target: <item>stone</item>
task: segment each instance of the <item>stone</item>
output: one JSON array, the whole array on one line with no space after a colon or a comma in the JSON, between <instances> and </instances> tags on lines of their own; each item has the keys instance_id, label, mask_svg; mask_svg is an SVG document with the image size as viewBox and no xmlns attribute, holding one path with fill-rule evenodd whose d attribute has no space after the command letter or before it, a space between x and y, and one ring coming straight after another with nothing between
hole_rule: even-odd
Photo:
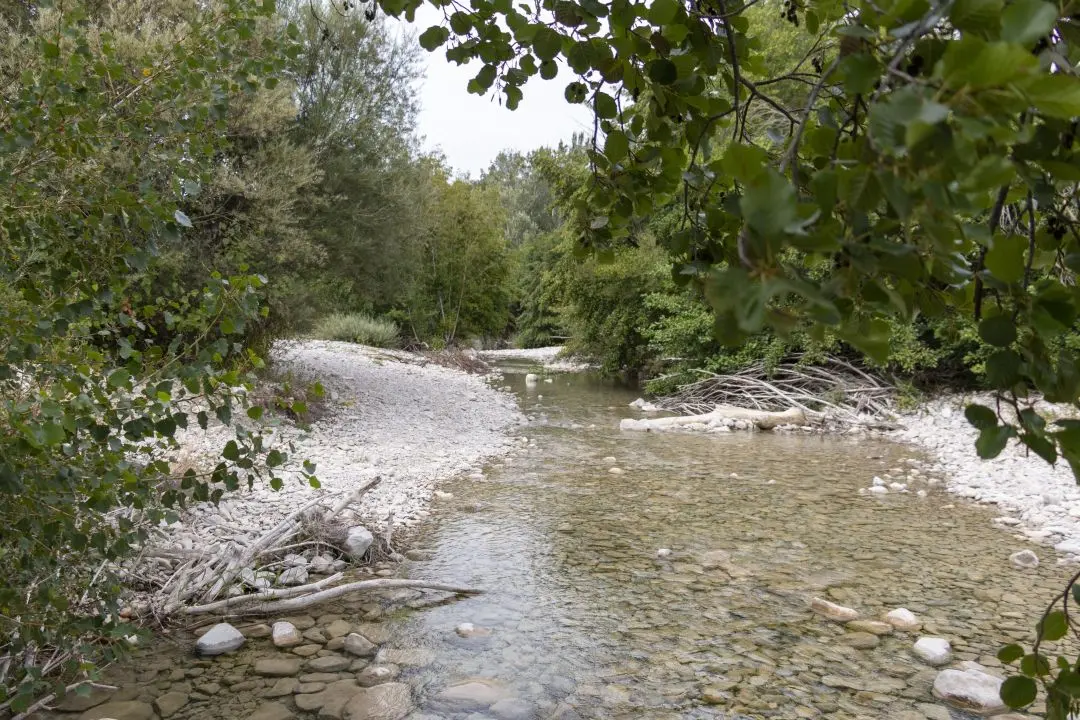
<instances>
[{"instance_id":1,"label":"stone","mask_svg":"<svg viewBox=\"0 0 1080 720\"><path fill-rule=\"evenodd\" d=\"M247 716L246 720L292 720L296 716L285 705L275 702L263 704Z\"/></svg>"},{"instance_id":2,"label":"stone","mask_svg":"<svg viewBox=\"0 0 1080 720\"><path fill-rule=\"evenodd\" d=\"M533 386L537 384L539 380L539 378L536 374L532 373L528 373L525 377L525 381L526 385Z\"/></svg>"},{"instance_id":3,"label":"stone","mask_svg":"<svg viewBox=\"0 0 1080 720\"><path fill-rule=\"evenodd\" d=\"M725 704L730 700L731 696L730 692L726 692L717 687L707 687L702 691L701 698L704 703L718 705Z\"/></svg>"},{"instance_id":4,"label":"stone","mask_svg":"<svg viewBox=\"0 0 1080 720\"><path fill-rule=\"evenodd\" d=\"M349 527L345 541L345 548L349 556L354 562L358 562L362 560L365 554L374 542L374 538L371 532L364 527L358 526Z\"/></svg>"},{"instance_id":5,"label":"stone","mask_svg":"<svg viewBox=\"0 0 1080 720\"><path fill-rule=\"evenodd\" d=\"M363 690L352 678L331 683L319 692L297 695L294 700L298 708L305 711L311 711L318 710L319 718L327 718L340 719L343 715L344 707L348 701Z\"/></svg>"},{"instance_id":6,"label":"stone","mask_svg":"<svg viewBox=\"0 0 1080 720\"><path fill-rule=\"evenodd\" d=\"M617 467L613 467L609 469L609 473L615 475L620 475L625 473L624 469Z\"/></svg>"},{"instance_id":7,"label":"stone","mask_svg":"<svg viewBox=\"0 0 1080 720\"><path fill-rule=\"evenodd\" d=\"M845 622L859 619L859 615L856 610L839 605L820 598L815 597L811 601L810 607L812 611L822 616L835 621Z\"/></svg>"},{"instance_id":8,"label":"stone","mask_svg":"<svg viewBox=\"0 0 1080 720\"><path fill-rule=\"evenodd\" d=\"M377 651L377 647L366 638L358 633L350 633L344 639L342 649L348 654L359 657L371 657L375 655Z\"/></svg>"},{"instance_id":9,"label":"stone","mask_svg":"<svg viewBox=\"0 0 1080 720\"><path fill-rule=\"evenodd\" d=\"M351 663L349 659L339 655L329 655L318 657L307 661L307 669L313 672L336 672L347 669Z\"/></svg>"},{"instance_id":10,"label":"stone","mask_svg":"<svg viewBox=\"0 0 1080 720\"><path fill-rule=\"evenodd\" d=\"M271 636L272 632L270 626L261 623L243 627L239 631L248 639L259 639Z\"/></svg>"},{"instance_id":11,"label":"stone","mask_svg":"<svg viewBox=\"0 0 1080 720\"><path fill-rule=\"evenodd\" d=\"M227 623L220 623L215 625L198 639L196 643L196 654L203 656L214 656L234 651L244 644L245 638L236 628Z\"/></svg>"},{"instance_id":12,"label":"stone","mask_svg":"<svg viewBox=\"0 0 1080 720\"><path fill-rule=\"evenodd\" d=\"M449 686L438 693L435 698L436 703L450 711L464 712L485 709L500 701L509 697L508 691L500 684L492 680L480 678Z\"/></svg>"},{"instance_id":13,"label":"stone","mask_svg":"<svg viewBox=\"0 0 1080 720\"><path fill-rule=\"evenodd\" d=\"M271 658L261 658L257 660L254 665L254 670L255 674L268 677L283 677L294 676L298 674L302 662L298 659L283 657L273 657Z\"/></svg>"},{"instance_id":14,"label":"stone","mask_svg":"<svg viewBox=\"0 0 1080 720\"><path fill-rule=\"evenodd\" d=\"M537 716L536 708L528 702L518 698L507 698L496 702L489 707L488 712L499 720L534 720Z\"/></svg>"},{"instance_id":15,"label":"stone","mask_svg":"<svg viewBox=\"0 0 1080 720\"><path fill-rule=\"evenodd\" d=\"M456 634L464 638L488 637L493 633L490 628L476 626L472 623L466 622L458 625L455 629Z\"/></svg>"},{"instance_id":16,"label":"stone","mask_svg":"<svg viewBox=\"0 0 1080 720\"><path fill-rule=\"evenodd\" d=\"M270 698L284 697L289 696L295 693L300 684L296 678L292 677L282 677L274 685L263 692L263 697Z\"/></svg>"},{"instance_id":17,"label":"stone","mask_svg":"<svg viewBox=\"0 0 1080 720\"><path fill-rule=\"evenodd\" d=\"M306 644L291 649L291 652L302 657L308 657L316 655L322 648L322 646L318 644Z\"/></svg>"},{"instance_id":18,"label":"stone","mask_svg":"<svg viewBox=\"0 0 1080 720\"><path fill-rule=\"evenodd\" d=\"M309 628L302 633L302 637L313 643L325 644L328 639L322 629L317 627L315 628Z\"/></svg>"},{"instance_id":19,"label":"stone","mask_svg":"<svg viewBox=\"0 0 1080 720\"><path fill-rule=\"evenodd\" d=\"M730 552L723 550L714 550L703 553L698 560L700 564L704 569L712 569L726 566L730 561Z\"/></svg>"},{"instance_id":20,"label":"stone","mask_svg":"<svg viewBox=\"0 0 1080 720\"><path fill-rule=\"evenodd\" d=\"M1039 558L1032 550L1021 550L1009 556L1010 562L1015 569L1031 569L1039 567Z\"/></svg>"},{"instance_id":21,"label":"stone","mask_svg":"<svg viewBox=\"0 0 1080 720\"><path fill-rule=\"evenodd\" d=\"M894 629L892 625L886 622L870 620L854 620L845 624L845 628L852 632L858 632L871 633L875 635L887 635L892 634Z\"/></svg>"},{"instance_id":22,"label":"stone","mask_svg":"<svg viewBox=\"0 0 1080 720\"><path fill-rule=\"evenodd\" d=\"M401 720L413 711L411 687L404 683L386 683L365 689L355 695L344 705L343 720Z\"/></svg>"},{"instance_id":23,"label":"stone","mask_svg":"<svg viewBox=\"0 0 1080 720\"><path fill-rule=\"evenodd\" d=\"M368 687L392 681L397 677L400 671L398 666L391 664L385 664L381 665L370 665L366 667L357 674L357 681L361 686Z\"/></svg>"},{"instance_id":24,"label":"stone","mask_svg":"<svg viewBox=\"0 0 1080 720\"><path fill-rule=\"evenodd\" d=\"M661 548L656 551L656 557L660 559L668 558L672 556L672 550L668 548Z\"/></svg>"},{"instance_id":25,"label":"stone","mask_svg":"<svg viewBox=\"0 0 1080 720\"><path fill-rule=\"evenodd\" d=\"M933 684L933 695L962 710L984 715L991 715L1001 713L1007 709L1000 697L1000 690L1003 680L973 668L968 668L963 670L946 669L938 673Z\"/></svg>"},{"instance_id":26,"label":"stone","mask_svg":"<svg viewBox=\"0 0 1080 720\"><path fill-rule=\"evenodd\" d=\"M309 615L301 615L303 616L288 617L284 618L279 622L286 622L292 625L300 631L304 631L313 627L316 624L314 618Z\"/></svg>"},{"instance_id":27,"label":"stone","mask_svg":"<svg viewBox=\"0 0 1080 720\"><path fill-rule=\"evenodd\" d=\"M350 623L342 619L338 619L330 623L324 630L325 636L329 639L346 636L352 632L352 627Z\"/></svg>"},{"instance_id":28,"label":"stone","mask_svg":"<svg viewBox=\"0 0 1080 720\"><path fill-rule=\"evenodd\" d=\"M382 648L376 656L376 663L381 664L392 664L410 667L422 667L431 664L434 660L434 655L431 650L420 648L406 649Z\"/></svg>"},{"instance_id":29,"label":"stone","mask_svg":"<svg viewBox=\"0 0 1080 720\"><path fill-rule=\"evenodd\" d=\"M924 636L919 638L913 646L913 651L915 655L928 664L935 667L947 664L952 659L951 647L948 641L944 638Z\"/></svg>"},{"instance_id":30,"label":"stone","mask_svg":"<svg viewBox=\"0 0 1080 720\"><path fill-rule=\"evenodd\" d=\"M161 718L167 718L171 716L187 705L189 701L189 697L186 693L173 691L165 693L154 700L153 707Z\"/></svg>"},{"instance_id":31,"label":"stone","mask_svg":"<svg viewBox=\"0 0 1080 720\"><path fill-rule=\"evenodd\" d=\"M874 634L865 632L849 632L840 637L840 642L851 647L858 649L871 649L877 647L880 642L879 637Z\"/></svg>"},{"instance_id":32,"label":"stone","mask_svg":"<svg viewBox=\"0 0 1080 720\"><path fill-rule=\"evenodd\" d=\"M353 630L367 638L368 640L377 645L381 645L389 642L392 638L392 634L387 626L379 623L363 623L354 625Z\"/></svg>"},{"instance_id":33,"label":"stone","mask_svg":"<svg viewBox=\"0 0 1080 720\"><path fill-rule=\"evenodd\" d=\"M306 567L302 566L287 567L289 568L279 574L276 581L278 585L289 586L305 585L308 581L308 571Z\"/></svg>"},{"instance_id":34,"label":"stone","mask_svg":"<svg viewBox=\"0 0 1080 720\"><path fill-rule=\"evenodd\" d=\"M79 720L154 720L154 710L148 703L132 700L131 701L109 702L98 705L85 711L79 716Z\"/></svg>"},{"instance_id":35,"label":"stone","mask_svg":"<svg viewBox=\"0 0 1080 720\"><path fill-rule=\"evenodd\" d=\"M302 694L315 693L324 690L327 686L327 682L302 682L297 685L295 692L297 694Z\"/></svg>"},{"instance_id":36,"label":"stone","mask_svg":"<svg viewBox=\"0 0 1080 720\"><path fill-rule=\"evenodd\" d=\"M922 625L915 614L905 608L898 608L888 612L885 616L885 620L898 630L907 631L918 630Z\"/></svg>"},{"instance_id":37,"label":"stone","mask_svg":"<svg viewBox=\"0 0 1080 720\"><path fill-rule=\"evenodd\" d=\"M333 682L344 678L337 673L306 673L299 676L298 680L302 683L324 682L323 683Z\"/></svg>"},{"instance_id":38,"label":"stone","mask_svg":"<svg viewBox=\"0 0 1080 720\"><path fill-rule=\"evenodd\" d=\"M298 628L290 622L284 621L278 621L273 624L272 629L272 641L275 646L281 648L290 648L302 644L303 640L302 636Z\"/></svg>"},{"instance_id":39,"label":"stone","mask_svg":"<svg viewBox=\"0 0 1080 720\"><path fill-rule=\"evenodd\" d=\"M65 712L81 712L87 710L103 703L110 699L116 691L111 689L89 686L83 686L82 691L73 690L69 691L64 695L62 700L55 704L55 708Z\"/></svg>"}]
</instances>

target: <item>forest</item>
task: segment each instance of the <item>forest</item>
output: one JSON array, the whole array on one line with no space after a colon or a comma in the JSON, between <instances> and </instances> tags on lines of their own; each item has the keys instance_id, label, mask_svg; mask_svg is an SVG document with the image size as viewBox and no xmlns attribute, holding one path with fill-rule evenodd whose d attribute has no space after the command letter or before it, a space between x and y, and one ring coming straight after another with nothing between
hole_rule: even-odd
<instances>
[{"instance_id":1,"label":"forest","mask_svg":"<svg viewBox=\"0 0 1080 720\"><path fill-rule=\"evenodd\" d=\"M421 0L383 0L366 6L328 0L17 0L0 7L0 387L0 520L8 530L0 546L0 623L4 628L0 702L22 707L90 654L113 653L128 630L116 615L119 581L98 575L145 539L144 521L165 521L189 501L214 500L248 482L278 483L286 455L241 426L211 473L181 471L159 457L179 429L263 414L244 400L278 339L309 337L407 349L565 345L568 351L663 394L700 369L720 372L835 355L892 376L912 399L943 390L980 389L998 393L999 407L969 407L982 458L1017 440L1043 459L1080 469L1080 423L1049 421L1020 403L1031 394L1071 404L1080 396L1078 156L1077 4L1030 0L705 2L552 0L517 7L505 0L441 3L444 24L401 31ZM596 128L555 147L503 151L479 177L468 177L425 148L416 126L422 53L435 51L478 70L468 92L496 96L512 113L532 76L564 84L566 101L591 107ZM1080 696L1077 671L1064 669L1056 686L1066 706ZM1014 682L1018 707L1035 685Z\"/></svg>"}]
</instances>

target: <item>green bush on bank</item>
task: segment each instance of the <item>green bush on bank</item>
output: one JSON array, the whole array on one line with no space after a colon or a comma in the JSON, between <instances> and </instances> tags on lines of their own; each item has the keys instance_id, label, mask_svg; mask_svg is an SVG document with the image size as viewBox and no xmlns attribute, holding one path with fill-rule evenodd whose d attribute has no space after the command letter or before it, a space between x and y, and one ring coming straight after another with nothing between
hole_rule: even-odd
<instances>
[{"instance_id":1,"label":"green bush on bank","mask_svg":"<svg viewBox=\"0 0 1080 720\"><path fill-rule=\"evenodd\" d=\"M317 321L312 334L319 339L350 342L382 348L394 348L400 346L400 332L397 324L389 320L375 318L363 313L333 313Z\"/></svg>"}]
</instances>

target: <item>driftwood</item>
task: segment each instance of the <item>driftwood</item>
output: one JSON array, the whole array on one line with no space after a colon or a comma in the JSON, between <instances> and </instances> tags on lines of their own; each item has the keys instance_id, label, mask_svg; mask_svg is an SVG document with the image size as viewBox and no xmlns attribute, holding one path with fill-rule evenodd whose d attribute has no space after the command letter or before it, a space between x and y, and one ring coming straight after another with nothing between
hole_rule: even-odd
<instances>
[{"instance_id":1,"label":"driftwood","mask_svg":"<svg viewBox=\"0 0 1080 720\"><path fill-rule=\"evenodd\" d=\"M291 514L252 543L244 545L234 542L215 557L197 556L188 558L159 589L152 604L157 615L167 616L186 608L196 598L204 602L200 607L217 606L216 600L225 589L232 585L245 569L253 568L260 557L284 548L300 533L309 521L328 527L338 515L381 482L381 477L375 477L342 496L324 513L317 508L328 498L316 498ZM221 601L227 608L232 603L243 602L243 595ZM266 599L261 592L250 594L258 600ZM287 588L292 594L296 595L296 588Z\"/></svg>"},{"instance_id":2,"label":"driftwood","mask_svg":"<svg viewBox=\"0 0 1080 720\"><path fill-rule=\"evenodd\" d=\"M620 424L620 429L640 431L660 431L693 424L714 424L727 420L741 420L749 422L761 429L766 430L785 424L805 425L807 421L804 412L798 407L779 412L749 409L730 406L718 406L712 412L701 414L682 416L639 419L623 419Z\"/></svg>"},{"instance_id":3,"label":"driftwood","mask_svg":"<svg viewBox=\"0 0 1080 720\"><path fill-rule=\"evenodd\" d=\"M804 356L796 355L773 367L758 362L734 373L720 374L698 371L704 377L700 380L684 385L671 395L656 401L656 406L661 409L689 415L711 414L720 406L730 406L759 411L780 412L794 409L801 410L808 424L888 428L893 414L895 387L870 371L838 358L831 357L812 363L803 363Z\"/></svg>"},{"instance_id":4,"label":"driftwood","mask_svg":"<svg viewBox=\"0 0 1080 720\"><path fill-rule=\"evenodd\" d=\"M222 613L227 616L237 616L268 615L304 609L351 593L406 588L432 590L460 594L480 594L481 590L441 583L416 580L383 578L353 582L299 596L259 603L245 603L231 612ZM204 607L188 608L189 614L214 611Z\"/></svg>"}]
</instances>

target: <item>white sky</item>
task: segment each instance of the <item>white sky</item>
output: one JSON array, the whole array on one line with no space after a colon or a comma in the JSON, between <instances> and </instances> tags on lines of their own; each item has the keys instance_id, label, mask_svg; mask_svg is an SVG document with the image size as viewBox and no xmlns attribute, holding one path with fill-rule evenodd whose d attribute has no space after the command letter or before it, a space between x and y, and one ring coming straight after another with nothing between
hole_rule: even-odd
<instances>
[{"instance_id":1,"label":"white sky","mask_svg":"<svg viewBox=\"0 0 1080 720\"><path fill-rule=\"evenodd\" d=\"M461 67L445 59L445 47L431 53L421 50L426 76L420 89L419 131L425 150L440 150L455 171L477 178L501 150L514 149L525 152L544 146L554 146L561 140L568 140L574 132L592 132L592 113L586 106L568 104L563 96L564 88L572 79L571 73L563 66L555 79L546 81L535 75L523 88L523 99L516 110L510 111L500 104L497 97L468 94L466 84L483 66L478 60ZM409 29L416 35L442 19L441 12L425 2L418 11L416 21Z\"/></svg>"}]
</instances>

